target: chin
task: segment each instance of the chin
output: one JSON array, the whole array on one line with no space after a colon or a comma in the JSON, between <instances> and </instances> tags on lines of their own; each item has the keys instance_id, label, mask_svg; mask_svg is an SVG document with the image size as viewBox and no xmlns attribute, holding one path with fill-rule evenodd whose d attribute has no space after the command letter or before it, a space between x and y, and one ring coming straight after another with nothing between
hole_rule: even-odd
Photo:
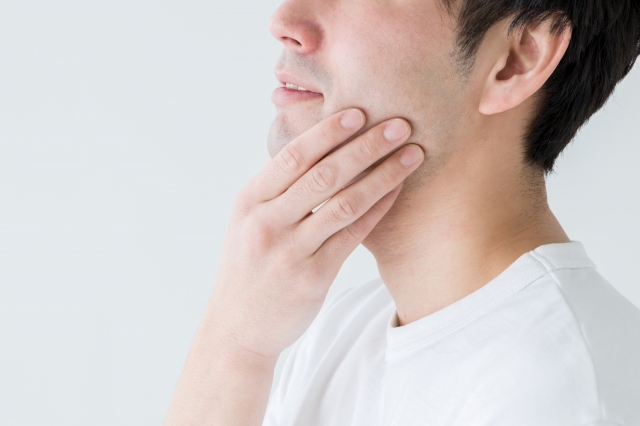
<instances>
[{"instance_id":1,"label":"chin","mask_svg":"<svg viewBox=\"0 0 640 426\"><path fill-rule=\"evenodd\" d=\"M268 152L271 158L275 157L280 151L283 148L297 137L305 132L321 121L323 117L317 110L309 108L278 110L275 118L271 125L267 139L267 146Z\"/></svg>"},{"instance_id":2,"label":"chin","mask_svg":"<svg viewBox=\"0 0 640 426\"><path fill-rule=\"evenodd\" d=\"M275 120L272 124L268 133L267 140L267 147L269 155L273 158L280 152L280 150L294 139L296 135L294 135L291 131L288 126L284 125L280 120Z\"/></svg>"}]
</instances>

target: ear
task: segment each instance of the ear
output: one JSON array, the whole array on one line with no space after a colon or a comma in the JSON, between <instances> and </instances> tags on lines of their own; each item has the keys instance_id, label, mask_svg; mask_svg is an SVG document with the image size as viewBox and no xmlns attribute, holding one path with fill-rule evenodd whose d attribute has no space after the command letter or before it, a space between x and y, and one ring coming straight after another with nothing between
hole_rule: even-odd
<instances>
[{"instance_id":1,"label":"ear","mask_svg":"<svg viewBox=\"0 0 640 426\"><path fill-rule=\"evenodd\" d=\"M482 114L489 115L500 113L516 107L533 95L541 88L556 68L568 48L571 34L570 25L560 32L551 33L551 23L549 20L536 25L528 25L519 31L515 31L509 35L505 33L501 35L506 38L506 42L498 58L487 79L480 104L479 110Z\"/></svg>"}]
</instances>

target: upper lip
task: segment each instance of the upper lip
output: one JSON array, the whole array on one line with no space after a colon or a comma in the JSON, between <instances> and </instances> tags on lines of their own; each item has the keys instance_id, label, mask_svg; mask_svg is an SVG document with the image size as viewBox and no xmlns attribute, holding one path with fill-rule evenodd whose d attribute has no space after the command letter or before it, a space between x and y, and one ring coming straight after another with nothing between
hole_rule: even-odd
<instances>
[{"instance_id":1,"label":"upper lip","mask_svg":"<svg viewBox=\"0 0 640 426\"><path fill-rule=\"evenodd\" d=\"M288 72L284 71L276 71L275 74L277 79L283 86L287 83L293 84L301 87L311 92L322 93L319 89L316 88L313 84L309 82L299 78Z\"/></svg>"}]
</instances>

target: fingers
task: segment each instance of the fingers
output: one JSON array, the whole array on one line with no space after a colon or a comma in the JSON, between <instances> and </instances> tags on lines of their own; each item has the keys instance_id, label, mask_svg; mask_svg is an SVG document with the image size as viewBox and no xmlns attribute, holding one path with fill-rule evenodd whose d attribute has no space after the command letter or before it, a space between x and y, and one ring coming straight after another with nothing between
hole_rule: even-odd
<instances>
[{"instance_id":1,"label":"fingers","mask_svg":"<svg viewBox=\"0 0 640 426\"><path fill-rule=\"evenodd\" d=\"M357 225L353 224L360 218L364 216L382 198L397 186L421 164L424 158L424 153L420 147L414 144L409 144L393 154L364 178L341 191L331 199L315 213L301 222L296 229L296 239L302 250L313 253L335 234L341 234L340 240L350 237L355 242L368 229L361 223Z\"/></svg>"},{"instance_id":2,"label":"fingers","mask_svg":"<svg viewBox=\"0 0 640 426\"><path fill-rule=\"evenodd\" d=\"M316 252L314 255L316 262L321 265L333 264L342 265L348 257L375 227L393 205L402 189L402 183L400 185L384 196L370 209L361 217L329 238ZM333 268L324 268L331 272Z\"/></svg>"},{"instance_id":3,"label":"fingers","mask_svg":"<svg viewBox=\"0 0 640 426\"><path fill-rule=\"evenodd\" d=\"M335 114L317 124L309 130L296 138L284 147L271 161L267 162L263 170L255 177L251 181L246 189L252 199L257 202L262 202L274 199L283 193L323 157L328 152L351 137L364 126L365 120L364 113L357 109L350 109Z\"/></svg>"},{"instance_id":4,"label":"fingers","mask_svg":"<svg viewBox=\"0 0 640 426\"><path fill-rule=\"evenodd\" d=\"M323 159L306 173L283 194L271 202L275 220L288 224L296 223L306 216L310 211L340 191L358 175L370 166L399 147L410 136L411 130L409 124L403 119L393 119L378 125L374 127ZM399 181L379 195L378 199L400 182Z\"/></svg>"}]
</instances>

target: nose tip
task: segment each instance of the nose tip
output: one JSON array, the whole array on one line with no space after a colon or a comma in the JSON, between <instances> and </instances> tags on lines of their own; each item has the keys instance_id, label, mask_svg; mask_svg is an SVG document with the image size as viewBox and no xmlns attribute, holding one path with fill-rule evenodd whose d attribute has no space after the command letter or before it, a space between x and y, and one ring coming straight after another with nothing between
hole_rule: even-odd
<instances>
[{"instance_id":1,"label":"nose tip","mask_svg":"<svg viewBox=\"0 0 640 426\"><path fill-rule=\"evenodd\" d=\"M317 49L320 45L321 32L317 23L315 23L309 13L305 13L296 6L294 1L289 1L281 5L271 18L269 24L269 30L271 34L287 48L294 50L297 54L307 54L312 52Z\"/></svg>"}]
</instances>

